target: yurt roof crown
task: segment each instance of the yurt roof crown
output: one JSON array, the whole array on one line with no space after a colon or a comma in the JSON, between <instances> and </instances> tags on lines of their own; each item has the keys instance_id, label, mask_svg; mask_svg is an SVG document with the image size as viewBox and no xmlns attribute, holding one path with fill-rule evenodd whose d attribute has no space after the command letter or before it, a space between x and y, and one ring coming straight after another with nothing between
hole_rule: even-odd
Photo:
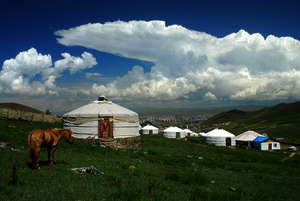
<instances>
[{"instance_id":1,"label":"yurt roof crown","mask_svg":"<svg viewBox=\"0 0 300 201\"><path fill-rule=\"evenodd\" d=\"M204 136L211 137L234 137L236 136L231 133L223 129L219 129L217 128L213 130L205 134L207 135Z\"/></svg>"}]
</instances>

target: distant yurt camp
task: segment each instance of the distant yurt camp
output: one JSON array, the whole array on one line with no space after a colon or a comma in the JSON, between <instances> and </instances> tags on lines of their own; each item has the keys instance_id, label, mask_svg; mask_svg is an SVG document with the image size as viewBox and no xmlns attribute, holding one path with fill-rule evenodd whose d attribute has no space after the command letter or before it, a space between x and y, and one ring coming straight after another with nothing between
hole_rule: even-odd
<instances>
[{"instance_id":1,"label":"distant yurt camp","mask_svg":"<svg viewBox=\"0 0 300 201\"><path fill-rule=\"evenodd\" d=\"M235 139L235 135L223 129L219 129L217 128L207 133L203 136L205 139L206 143L211 144L213 144L217 146L235 146L236 144Z\"/></svg>"},{"instance_id":2,"label":"distant yurt camp","mask_svg":"<svg viewBox=\"0 0 300 201\"><path fill-rule=\"evenodd\" d=\"M184 131L184 130L181 129L177 127L169 127L165 129L163 133L163 136L167 138L184 138L186 135Z\"/></svg>"},{"instance_id":3,"label":"distant yurt camp","mask_svg":"<svg viewBox=\"0 0 300 201\"><path fill-rule=\"evenodd\" d=\"M89 138L98 139L116 139L136 137L139 136L139 118L137 113L130 110L126 108L114 103L103 96L100 96L97 101L94 101L86 105L80 107L63 115L64 128L71 129L75 138L85 139Z\"/></svg>"},{"instance_id":4,"label":"distant yurt camp","mask_svg":"<svg viewBox=\"0 0 300 201\"><path fill-rule=\"evenodd\" d=\"M145 126L140 130L142 130L142 134L150 134L148 135L158 134L159 133L159 129L156 127L151 125L147 125Z\"/></svg>"},{"instance_id":5,"label":"distant yurt camp","mask_svg":"<svg viewBox=\"0 0 300 201\"><path fill-rule=\"evenodd\" d=\"M260 137L255 138L253 142L254 142L254 145L257 149L266 151L269 150L269 151L274 150L278 150L282 149L280 147L280 143L276 141L271 139L268 137L262 136L258 136Z\"/></svg>"},{"instance_id":6,"label":"distant yurt camp","mask_svg":"<svg viewBox=\"0 0 300 201\"><path fill-rule=\"evenodd\" d=\"M253 147L253 143L254 139L260 136L264 136L254 131L247 131L243 133L237 136L236 136L235 140L236 138L236 146L241 147L249 147L247 148Z\"/></svg>"}]
</instances>

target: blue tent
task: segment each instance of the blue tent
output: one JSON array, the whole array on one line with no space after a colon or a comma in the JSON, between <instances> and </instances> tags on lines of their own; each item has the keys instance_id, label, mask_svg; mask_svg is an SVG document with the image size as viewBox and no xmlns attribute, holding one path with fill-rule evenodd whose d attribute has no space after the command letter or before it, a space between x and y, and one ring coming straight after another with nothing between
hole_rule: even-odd
<instances>
[{"instance_id":1,"label":"blue tent","mask_svg":"<svg viewBox=\"0 0 300 201\"><path fill-rule=\"evenodd\" d=\"M253 141L254 142L263 142L269 139L269 137L261 136L256 137Z\"/></svg>"}]
</instances>

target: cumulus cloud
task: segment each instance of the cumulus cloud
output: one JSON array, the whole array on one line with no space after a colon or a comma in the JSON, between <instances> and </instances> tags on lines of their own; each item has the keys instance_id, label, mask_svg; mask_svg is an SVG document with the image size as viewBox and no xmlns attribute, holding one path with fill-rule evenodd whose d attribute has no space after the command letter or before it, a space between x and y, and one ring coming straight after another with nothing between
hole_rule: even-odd
<instances>
[{"instance_id":1,"label":"cumulus cloud","mask_svg":"<svg viewBox=\"0 0 300 201\"><path fill-rule=\"evenodd\" d=\"M270 35L265 38L260 33L250 34L243 30L228 35L220 38L201 32L190 30L178 25L167 26L164 21L117 21L115 22L86 24L66 30L60 30L56 32L58 43L69 46L81 46L117 55L124 57L148 61L154 64L149 72L145 73L142 67L136 66L125 75L105 85L94 83L91 89L85 92L91 94L106 94L113 97L124 98L146 98L171 100L198 94L199 99L222 100L226 99L241 100L258 100L292 98L299 98L300 84L300 42L290 37L278 37Z\"/></svg>"},{"instance_id":2,"label":"cumulus cloud","mask_svg":"<svg viewBox=\"0 0 300 201\"><path fill-rule=\"evenodd\" d=\"M37 52L36 48L30 48L29 50L21 52L14 58L6 60L3 63L2 69L0 72L0 92L10 94L19 94L36 95L48 93L51 94L57 94L56 90L55 80L61 76L62 71L69 70L71 74L84 69L90 68L97 64L96 60L92 54L86 52L82 53L81 57L74 57L67 53L62 54L63 59L58 60L53 63L52 60L51 55L43 55Z\"/></svg>"},{"instance_id":3,"label":"cumulus cloud","mask_svg":"<svg viewBox=\"0 0 300 201\"><path fill-rule=\"evenodd\" d=\"M203 99L204 97L204 100L217 100L216 96L212 93L209 91L204 95Z\"/></svg>"}]
</instances>

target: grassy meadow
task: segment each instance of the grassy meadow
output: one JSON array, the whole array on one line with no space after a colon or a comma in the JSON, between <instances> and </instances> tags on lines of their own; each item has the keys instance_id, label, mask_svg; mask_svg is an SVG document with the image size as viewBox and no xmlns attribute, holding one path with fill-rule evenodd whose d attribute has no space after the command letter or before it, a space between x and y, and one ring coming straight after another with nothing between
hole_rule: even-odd
<instances>
[{"instance_id":1,"label":"grassy meadow","mask_svg":"<svg viewBox=\"0 0 300 201\"><path fill-rule=\"evenodd\" d=\"M42 165L40 170L31 170L27 164L29 160L26 142L27 133L34 128L44 128L59 127L59 124L32 123L24 121L0 120L0 141L9 143L8 147L0 150L0 201L15 200L41 201L45 200L50 201L78 200L85 201L93 200L112 201L148 201L152 200L175 201L191 201L195 200L208 201L233 201L237 200L244 201L297 201L300 197L300 159L298 155L292 158L288 158L288 153L264 152L253 150L222 148L205 145L197 138L192 138L187 141L182 140L166 139L161 136L142 136L142 149L136 150L116 150L80 142L71 145L63 142L59 145L56 156L57 165L50 167ZM72 173L71 168L92 166L105 173L98 175ZM47 155L44 150L40 160L45 163Z\"/></svg>"}]
</instances>

